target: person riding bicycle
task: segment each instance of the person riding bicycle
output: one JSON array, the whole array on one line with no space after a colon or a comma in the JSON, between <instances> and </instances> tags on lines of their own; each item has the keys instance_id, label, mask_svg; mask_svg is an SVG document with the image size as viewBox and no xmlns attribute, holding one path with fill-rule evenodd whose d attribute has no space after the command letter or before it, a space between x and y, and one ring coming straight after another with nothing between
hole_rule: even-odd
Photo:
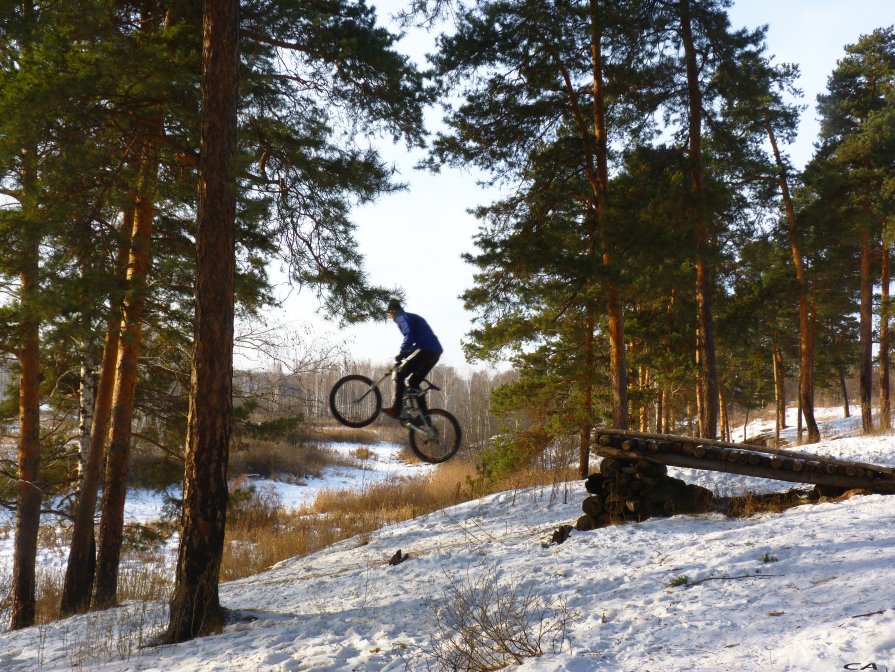
<instances>
[{"instance_id":1,"label":"person riding bicycle","mask_svg":"<svg viewBox=\"0 0 895 672\"><path fill-rule=\"evenodd\" d=\"M401 419L403 398L406 386L418 390L420 384L440 359L443 349L439 341L425 319L416 314L405 312L400 301L392 298L387 305L388 316L397 324L404 337L399 353L395 358L396 362L406 360L397 373L395 385L393 406L381 409L389 417ZM422 412L426 411L424 397L420 395L419 400ZM407 357L416 350L420 351L407 361Z\"/></svg>"}]
</instances>

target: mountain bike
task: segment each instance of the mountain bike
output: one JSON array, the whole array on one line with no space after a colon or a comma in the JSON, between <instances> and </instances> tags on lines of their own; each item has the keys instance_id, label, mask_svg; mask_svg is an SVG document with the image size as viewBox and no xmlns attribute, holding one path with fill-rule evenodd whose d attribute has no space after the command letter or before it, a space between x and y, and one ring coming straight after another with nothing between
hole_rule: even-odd
<instances>
[{"instance_id":1,"label":"mountain bike","mask_svg":"<svg viewBox=\"0 0 895 672\"><path fill-rule=\"evenodd\" d=\"M444 409L436 408L422 409L427 406L421 403L428 392L441 389L425 379L418 389L408 388L402 400L400 422L409 432L409 446L420 460L430 463L441 463L451 458L459 449L462 436L460 425L454 416ZM417 353L413 352L409 357L393 366L375 382L366 376L355 374L345 376L336 382L330 391L329 406L332 414L339 423L352 428L360 428L369 425L380 415L382 408L382 394L379 387L386 378L396 376L405 362Z\"/></svg>"}]
</instances>

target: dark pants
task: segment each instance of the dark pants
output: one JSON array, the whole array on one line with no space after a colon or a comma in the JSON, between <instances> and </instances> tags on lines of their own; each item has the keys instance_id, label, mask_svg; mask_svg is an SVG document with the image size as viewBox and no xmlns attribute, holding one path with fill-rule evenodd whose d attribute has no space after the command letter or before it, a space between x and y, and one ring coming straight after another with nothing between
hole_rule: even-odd
<instances>
[{"instance_id":1,"label":"dark pants","mask_svg":"<svg viewBox=\"0 0 895 672\"><path fill-rule=\"evenodd\" d=\"M407 385L412 388L419 388L420 384L434 367L440 358L441 353L430 351L421 351L408 361L398 372L396 377L394 407L400 409L404 393ZM422 411L427 411L424 398L420 396L419 400Z\"/></svg>"}]
</instances>

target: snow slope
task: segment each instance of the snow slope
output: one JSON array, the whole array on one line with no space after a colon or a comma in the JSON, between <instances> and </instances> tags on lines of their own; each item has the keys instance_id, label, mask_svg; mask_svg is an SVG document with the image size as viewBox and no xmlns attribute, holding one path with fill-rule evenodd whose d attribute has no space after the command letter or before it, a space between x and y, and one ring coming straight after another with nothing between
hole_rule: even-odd
<instances>
[{"instance_id":1,"label":"snow slope","mask_svg":"<svg viewBox=\"0 0 895 672\"><path fill-rule=\"evenodd\" d=\"M264 574L222 585L221 596L233 619L222 633L175 646L139 648L164 624L164 605L133 605L0 636L0 670L150 670L165 671L258 670L383 671L442 669L433 658L436 611L458 593L485 582L504 594L513 588L536 595L548 606L563 606L569 616L567 636L556 651L544 640L544 654L509 669L546 671L643 670L817 671L851 669L895 669L895 497L874 495L794 508L785 512L733 520L718 515L682 516L574 533L561 545L545 545L554 529L577 519L585 492L578 482L493 495L343 542L306 557L284 561ZM818 445L817 452L895 465L895 436L838 438ZM793 486L722 474L680 471L686 480L729 492L748 489L783 490ZM411 558L393 567L387 561L399 548ZM840 433L828 422L824 433Z\"/></svg>"}]
</instances>

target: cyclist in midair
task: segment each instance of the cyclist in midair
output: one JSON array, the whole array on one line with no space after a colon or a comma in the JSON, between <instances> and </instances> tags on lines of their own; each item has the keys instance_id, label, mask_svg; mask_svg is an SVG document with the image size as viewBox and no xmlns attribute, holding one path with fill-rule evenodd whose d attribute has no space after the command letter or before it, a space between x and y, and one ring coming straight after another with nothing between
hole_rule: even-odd
<instances>
[{"instance_id":1,"label":"cyclist in midair","mask_svg":"<svg viewBox=\"0 0 895 672\"><path fill-rule=\"evenodd\" d=\"M405 312L399 299L390 299L387 308L388 316L397 324L404 337L399 354L395 357L396 363L405 360L415 349L420 351L406 362L397 373L394 394L393 406L381 409L383 413L393 418L400 418L403 398L407 384L411 389L418 389L420 384L436 364L443 352L443 348L428 323L420 315ZM426 411L424 397L420 397L421 410Z\"/></svg>"}]
</instances>

